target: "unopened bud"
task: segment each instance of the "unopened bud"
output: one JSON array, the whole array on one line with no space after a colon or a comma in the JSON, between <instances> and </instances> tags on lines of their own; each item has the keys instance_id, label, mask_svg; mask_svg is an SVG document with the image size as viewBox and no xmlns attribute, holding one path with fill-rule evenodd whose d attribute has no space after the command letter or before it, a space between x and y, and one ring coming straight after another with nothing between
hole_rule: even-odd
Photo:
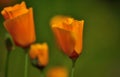
<instances>
[{"instance_id":1,"label":"unopened bud","mask_svg":"<svg viewBox=\"0 0 120 77\"><path fill-rule=\"evenodd\" d=\"M5 41L6 48L9 52L10 51L14 50L14 45L11 37L9 36L11 35L7 35Z\"/></svg>"}]
</instances>

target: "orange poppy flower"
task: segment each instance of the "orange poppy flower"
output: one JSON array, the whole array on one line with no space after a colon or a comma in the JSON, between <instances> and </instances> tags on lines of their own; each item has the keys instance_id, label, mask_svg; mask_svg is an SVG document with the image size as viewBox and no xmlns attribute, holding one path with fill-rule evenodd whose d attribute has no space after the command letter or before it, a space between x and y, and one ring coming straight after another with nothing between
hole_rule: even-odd
<instances>
[{"instance_id":1,"label":"orange poppy flower","mask_svg":"<svg viewBox=\"0 0 120 77\"><path fill-rule=\"evenodd\" d=\"M47 77L68 77L68 72L65 68L61 67L56 67L49 69L47 73Z\"/></svg>"},{"instance_id":2,"label":"orange poppy flower","mask_svg":"<svg viewBox=\"0 0 120 77\"><path fill-rule=\"evenodd\" d=\"M42 43L44 44L35 44L31 45L30 50L30 54L29 52L30 57L32 60L37 59L38 61L37 65L38 64L40 66L46 66L48 63L48 47L46 43Z\"/></svg>"},{"instance_id":3,"label":"orange poppy flower","mask_svg":"<svg viewBox=\"0 0 120 77\"><path fill-rule=\"evenodd\" d=\"M82 43L83 27L84 22L83 20L79 21L75 20L72 18L64 16L56 16L52 18L51 23L50 23L55 36L58 43L61 48L64 52L66 54L70 57L73 58L77 58L82 51Z\"/></svg>"},{"instance_id":4,"label":"orange poppy flower","mask_svg":"<svg viewBox=\"0 0 120 77\"><path fill-rule=\"evenodd\" d=\"M20 3L22 4L16 4L15 6L9 7L4 8L1 13L5 19L4 25L5 27L12 37L16 45L22 47L27 47L36 40L34 26L33 16L33 12L32 8L27 9L26 6L25 2Z\"/></svg>"}]
</instances>

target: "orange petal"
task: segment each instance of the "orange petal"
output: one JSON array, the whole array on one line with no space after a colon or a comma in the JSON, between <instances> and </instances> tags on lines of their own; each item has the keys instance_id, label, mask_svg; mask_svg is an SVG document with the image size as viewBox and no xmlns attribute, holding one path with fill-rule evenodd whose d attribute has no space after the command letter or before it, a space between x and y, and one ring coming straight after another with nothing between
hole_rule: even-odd
<instances>
[{"instance_id":1,"label":"orange petal","mask_svg":"<svg viewBox=\"0 0 120 77\"><path fill-rule=\"evenodd\" d=\"M56 16L52 18L50 23L52 27L53 29L53 27L57 27L63 29L67 31L71 31L72 27L72 26L69 25L73 22L73 18L68 17L64 16Z\"/></svg>"},{"instance_id":2,"label":"orange petal","mask_svg":"<svg viewBox=\"0 0 120 77\"><path fill-rule=\"evenodd\" d=\"M8 7L4 8L1 12L2 16L3 14L4 19L7 19L5 20L12 18L11 14L9 12L7 12L13 8L11 7Z\"/></svg>"},{"instance_id":3,"label":"orange petal","mask_svg":"<svg viewBox=\"0 0 120 77\"><path fill-rule=\"evenodd\" d=\"M1 13L4 18L5 19L9 19L9 17L7 13L3 10L2 12L1 10Z\"/></svg>"},{"instance_id":4,"label":"orange petal","mask_svg":"<svg viewBox=\"0 0 120 77\"><path fill-rule=\"evenodd\" d=\"M38 61L39 66L46 66L48 63L48 47L46 43L42 43L44 44L33 44L30 49L30 56L32 59L36 59L37 57Z\"/></svg>"},{"instance_id":5,"label":"orange petal","mask_svg":"<svg viewBox=\"0 0 120 77\"><path fill-rule=\"evenodd\" d=\"M46 66L48 63L48 47L46 43L42 44L41 43L41 47L39 47L39 53L38 57L39 63L37 63L41 66Z\"/></svg>"},{"instance_id":6,"label":"orange petal","mask_svg":"<svg viewBox=\"0 0 120 77\"><path fill-rule=\"evenodd\" d=\"M10 20L6 20L4 23L4 25L7 30L11 35L13 39L16 44L17 45L23 47L25 47L29 45L35 41L35 33L34 29L33 16L31 15L32 13L32 8L30 8L28 12L24 14Z\"/></svg>"},{"instance_id":7,"label":"orange petal","mask_svg":"<svg viewBox=\"0 0 120 77\"><path fill-rule=\"evenodd\" d=\"M56 16L52 18L51 23L50 23L53 29L54 33L57 38L58 43L59 43L61 48L63 49L66 54L69 54L70 57L71 56L74 51L78 54L80 54L82 50L82 40L83 26L84 21L83 20L81 21L73 20L75 19L65 16ZM69 51L69 53L66 53L67 52ZM70 54L71 53L71 55Z\"/></svg>"},{"instance_id":8,"label":"orange petal","mask_svg":"<svg viewBox=\"0 0 120 77\"><path fill-rule=\"evenodd\" d=\"M5 7L2 11L1 13L5 19L11 19L18 16L23 14L27 12L28 10L27 11L26 7L24 0L21 4L17 4L13 6Z\"/></svg>"},{"instance_id":9,"label":"orange petal","mask_svg":"<svg viewBox=\"0 0 120 77\"><path fill-rule=\"evenodd\" d=\"M26 7L25 2L20 3L22 4L17 4L11 8L13 9L9 11L8 11L12 16L12 18L19 16L29 11L28 10Z\"/></svg>"},{"instance_id":10,"label":"orange petal","mask_svg":"<svg viewBox=\"0 0 120 77\"><path fill-rule=\"evenodd\" d=\"M79 55L82 51L82 41L83 31L83 27L84 21L83 20L81 21L77 21L75 20L72 24L73 28L72 33L73 31L73 36L75 40L75 50Z\"/></svg>"},{"instance_id":11,"label":"orange petal","mask_svg":"<svg viewBox=\"0 0 120 77\"><path fill-rule=\"evenodd\" d=\"M66 68L60 67L55 67L50 69L49 69L47 73L47 77L68 77L68 70L67 72Z\"/></svg>"},{"instance_id":12,"label":"orange petal","mask_svg":"<svg viewBox=\"0 0 120 77\"><path fill-rule=\"evenodd\" d=\"M70 32L59 28L53 27L55 28L52 28L55 35L57 41L59 45L62 49L64 52L65 53L69 56L70 56L70 55L74 49L75 43L75 41L72 36Z\"/></svg>"},{"instance_id":13,"label":"orange petal","mask_svg":"<svg viewBox=\"0 0 120 77\"><path fill-rule=\"evenodd\" d=\"M30 35L29 36L29 41L31 41L32 42L36 40L35 30L34 23L33 10L34 9L30 8L29 16L28 20L29 18L29 30L28 31Z\"/></svg>"},{"instance_id":14,"label":"orange petal","mask_svg":"<svg viewBox=\"0 0 120 77\"><path fill-rule=\"evenodd\" d=\"M29 54L31 59L36 59L38 57L39 51L38 50L39 46L35 45L31 45L30 47Z\"/></svg>"}]
</instances>

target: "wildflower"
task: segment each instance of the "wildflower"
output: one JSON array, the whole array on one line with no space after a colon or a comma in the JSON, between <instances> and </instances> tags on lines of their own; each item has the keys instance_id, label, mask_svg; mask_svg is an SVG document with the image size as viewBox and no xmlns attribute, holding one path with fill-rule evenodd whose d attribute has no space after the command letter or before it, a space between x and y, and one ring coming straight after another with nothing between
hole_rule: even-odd
<instances>
[{"instance_id":1,"label":"wildflower","mask_svg":"<svg viewBox=\"0 0 120 77\"><path fill-rule=\"evenodd\" d=\"M67 54L70 58L75 59L81 54L82 50L82 42L83 30L83 26L84 22L82 19L81 21L75 20L73 18L65 16L57 16L53 17L50 23L51 26L56 39L58 43L58 44L65 54Z\"/></svg>"},{"instance_id":2,"label":"wildflower","mask_svg":"<svg viewBox=\"0 0 120 77\"><path fill-rule=\"evenodd\" d=\"M31 8L27 9L25 2L20 3L22 4L17 4L13 6L6 7L2 10L1 14L2 14L5 20L4 22L4 26L8 32L9 32L12 37L14 42L16 45L25 48L23 47L27 47L31 44L36 40L34 27L33 14L33 9Z\"/></svg>"},{"instance_id":3,"label":"wildflower","mask_svg":"<svg viewBox=\"0 0 120 77\"><path fill-rule=\"evenodd\" d=\"M68 77L68 72L65 68L61 67L56 67L49 69L47 73L47 77Z\"/></svg>"},{"instance_id":4,"label":"wildflower","mask_svg":"<svg viewBox=\"0 0 120 77\"><path fill-rule=\"evenodd\" d=\"M48 47L46 43L42 43L44 44L32 44L30 48L30 54L29 52L30 57L33 61L38 60L33 64L39 68L44 67L48 64Z\"/></svg>"}]
</instances>

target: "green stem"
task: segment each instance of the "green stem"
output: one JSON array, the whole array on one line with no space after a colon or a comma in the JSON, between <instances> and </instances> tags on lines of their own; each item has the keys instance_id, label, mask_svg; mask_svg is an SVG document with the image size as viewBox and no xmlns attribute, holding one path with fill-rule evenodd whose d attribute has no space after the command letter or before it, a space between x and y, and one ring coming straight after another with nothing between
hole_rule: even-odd
<instances>
[{"instance_id":1,"label":"green stem","mask_svg":"<svg viewBox=\"0 0 120 77\"><path fill-rule=\"evenodd\" d=\"M15 50L14 49L14 45L10 35L8 34L6 34L5 43L7 51L6 58L5 71L5 77L8 77L8 72L9 60L10 55L11 51Z\"/></svg>"},{"instance_id":2,"label":"green stem","mask_svg":"<svg viewBox=\"0 0 120 77\"><path fill-rule=\"evenodd\" d=\"M5 70L5 77L8 77L8 66L9 60L10 52L8 52L6 57L6 61Z\"/></svg>"},{"instance_id":3,"label":"green stem","mask_svg":"<svg viewBox=\"0 0 120 77\"><path fill-rule=\"evenodd\" d=\"M27 77L28 73L28 53L26 51L25 58L25 64L24 73L24 77Z\"/></svg>"},{"instance_id":4,"label":"green stem","mask_svg":"<svg viewBox=\"0 0 120 77\"><path fill-rule=\"evenodd\" d=\"M41 76L39 77L45 77L44 74L44 70L40 70L41 74Z\"/></svg>"},{"instance_id":5,"label":"green stem","mask_svg":"<svg viewBox=\"0 0 120 77\"><path fill-rule=\"evenodd\" d=\"M72 58L72 66L71 73L71 77L74 77L74 73L76 60L73 60Z\"/></svg>"},{"instance_id":6,"label":"green stem","mask_svg":"<svg viewBox=\"0 0 120 77\"><path fill-rule=\"evenodd\" d=\"M71 77L74 77L74 67L72 67L71 73Z\"/></svg>"}]
</instances>

